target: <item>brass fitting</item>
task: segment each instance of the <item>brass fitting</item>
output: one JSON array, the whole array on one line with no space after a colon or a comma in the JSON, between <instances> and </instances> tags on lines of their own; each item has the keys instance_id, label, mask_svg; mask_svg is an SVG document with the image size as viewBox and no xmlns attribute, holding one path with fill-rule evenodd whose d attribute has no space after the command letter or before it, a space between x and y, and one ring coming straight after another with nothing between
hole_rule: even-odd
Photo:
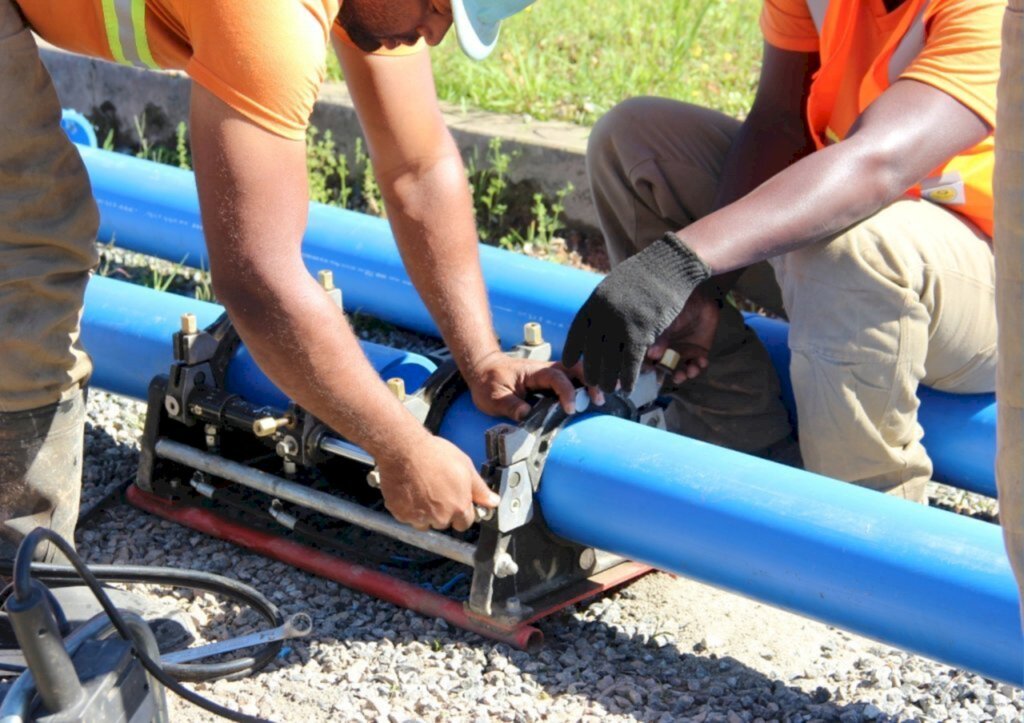
<instances>
[{"instance_id":1,"label":"brass fitting","mask_svg":"<svg viewBox=\"0 0 1024 723\"><path fill-rule=\"evenodd\" d=\"M274 435L281 427L288 426L291 422L290 418L286 417L278 418L268 416L257 419L253 422L252 429L254 434L258 437L268 437Z\"/></svg>"}]
</instances>

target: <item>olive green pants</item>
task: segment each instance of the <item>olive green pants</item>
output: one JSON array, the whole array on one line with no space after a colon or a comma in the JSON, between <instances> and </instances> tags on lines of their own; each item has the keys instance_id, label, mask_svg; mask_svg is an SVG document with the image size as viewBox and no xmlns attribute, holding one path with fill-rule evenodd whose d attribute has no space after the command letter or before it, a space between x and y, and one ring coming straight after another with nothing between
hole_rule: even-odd
<instances>
[{"instance_id":1,"label":"olive green pants","mask_svg":"<svg viewBox=\"0 0 1024 723\"><path fill-rule=\"evenodd\" d=\"M81 481L83 406L80 392L92 369L78 338L85 287L98 258L94 243L99 217L81 158L60 127L60 105L33 38L12 0L0 0L0 275L0 536L14 542L36 524L49 525L72 541Z\"/></svg>"},{"instance_id":2,"label":"olive green pants","mask_svg":"<svg viewBox=\"0 0 1024 723\"><path fill-rule=\"evenodd\" d=\"M995 186L996 190L995 244L997 264L997 297L1001 356L997 380L998 422L997 480L1000 506L1000 519L1009 555L1024 597L1024 88L1021 81L1021 69L1024 65L1024 0L1010 0L1004 19L1001 75L998 91Z\"/></svg>"},{"instance_id":3,"label":"olive green pants","mask_svg":"<svg viewBox=\"0 0 1024 723\"><path fill-rule=\"evenodd\" d=\"M992 391L995 383L996 339L993 255L985 236L962 218L928 202L908 199L893 203L840 235L770 260L790 323L791 377L798 409L800 451L808 470L923 502L932 470L917 417L919 383L952 392ZM588 152L588 165L596 205L614 265L670 229L681 228L711 211L724 160L740 123L718 112L666 99L638 98L623 103L603 118L593 131ZM759 341L733 309L722 317L707 372L675 389L668 422L675 431L743 450L755 450L789 433L776 375ZM740 292L769 309L779 302L763 264L747 271L740 281Z\"/></svg>"}]
</instances>

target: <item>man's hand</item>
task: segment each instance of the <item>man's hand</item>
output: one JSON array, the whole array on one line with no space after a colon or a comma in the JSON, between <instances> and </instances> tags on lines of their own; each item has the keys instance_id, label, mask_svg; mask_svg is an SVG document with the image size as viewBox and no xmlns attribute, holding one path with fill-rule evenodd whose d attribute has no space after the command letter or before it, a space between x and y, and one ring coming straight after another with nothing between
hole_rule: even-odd
<instances>
[{"instance_id":1,"label":"man's hand","mask_svg":"<svg viewBox=\"0 0 1024 723\"><path fill-rule=\"evenodd\" d=\"M566 371L555 363L513 358L500 351L495 351L475 362L465 376L475 405L482 411L493 416L503 416L520 422L530 410L530 406L525 400L527 393L537 391L553 391L557 396L564 411L568 414L575 413L575 388Z\"/></svg>"},{"instance_id":2,"label":"man's hand","mask_svg":"<svg viewBox=\"0 0 1024 723\"><path fill-rule=\"evenodd\" d=\"M577 314L571 326L564 349L563 362L566 367L573 367L582 354L586 383L611 394L619 384L628 391L633 387L648 349L681 312L694 289L711 275L711 269L674 234L668 233L642 251L618 265L597 287Z\"/></svg>"},{"instance_id":3,"label":"man's hand","mask_svg":"<svg viewBox=\"0 0 1024 723\"><path fill-rule=\"evenodd\" d=\"M662 332L647 351L647 360L655 364L660 361L669 348L680 354L680 360L670 380L676 384L695 378L708 366L708 359L719 321L723 302L718 294L699 289L690 296L682 311L664 332Z\"/></svg>"},{"instance_id":4,"label":"man's hand","mask_svg":"<svg viewBox=\"0 0 1024 723\"><path fill-rule=\"evenodd\" d=\"M493 508L500 502L499 497L487 487L468 456L446 440L424 432L397 444L376 459L386 507L396 519L420 530L453 528L459 531L467 530L475 521L475 505Z\"/></svg>"}]
</instances>

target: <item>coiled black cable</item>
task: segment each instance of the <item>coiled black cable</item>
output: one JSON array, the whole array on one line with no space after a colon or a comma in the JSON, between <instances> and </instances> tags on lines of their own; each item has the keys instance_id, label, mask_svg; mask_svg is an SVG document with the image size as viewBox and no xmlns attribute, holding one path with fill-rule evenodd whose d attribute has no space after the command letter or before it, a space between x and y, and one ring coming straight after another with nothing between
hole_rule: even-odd
<instances>
[{"instance_id":1,"label":"coiled black cable","mask_svg":"<svg viewBox=\"0 0 1024 723\"><path fill-rule=\"evenodd\" d=\"M13 593L18 600L26 600L31 593L33 574L38 567L40 578L64 581L80 578L90 589L121 636L132 644L134 655L151 675L168 689L197 706L224 718L245 723L266 723L263 719L238 713L215 703L182 686L172 675L171 670L184 668L186 674L212 670L218 673L215 677L239 674L242 670L255 671L273 660L283 643L276 641L266 645L260 655L220 664L163 666L138 647L127 624L104 590L100 579L63 538L47 528L37 528L26 536L18 550L11 573ZM257 591L242 583L208 573L174 569L157 569L140 567L96 566L108 582L142 582L193 587L222 595L251 606L277 625L283 624L283 618L275 606ZM44 539L52 543L71 563L71 567L33 563L32 559L35 549ZM187 677L187 681L210 679ZM239 663L247 664L237 670Z\"/></svg>"}]
</instances>

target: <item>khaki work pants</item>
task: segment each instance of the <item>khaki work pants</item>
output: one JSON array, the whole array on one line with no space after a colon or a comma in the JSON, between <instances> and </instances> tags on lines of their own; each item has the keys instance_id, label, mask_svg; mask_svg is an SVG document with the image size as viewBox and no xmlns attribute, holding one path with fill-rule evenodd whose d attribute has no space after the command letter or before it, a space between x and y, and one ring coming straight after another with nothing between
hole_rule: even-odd
<instances>
[{"instance_id":1,"label":"khaki work pants","mask_svg":"<svg viewBox=\"0 0 1024 723\"><path fill-rule=\"evenodd\" d=\"M1021 69L1024 65L1024 0L1010 0L1004 19L1003 32L1002 69L998 92L995 186L996 190L995 249L997 260L997 298L1001 355L997 377L998 429L997 477L1000 507L1000 518L1009 555L1024 599L1024 88L1021 81Z\"/></svg>"},{"instance_id":2,"label":"khaki work pants","mask_svg":"<svg viewBox=\"0 0 1024 723\"><path fill-rule=\"evenodd\" d=\"M98 214L86 172L78 153L60 128L60 105L50 78L43 66L34 40L12 0L0 0L0 428L0 536L14 542L37 523L48 524L72 541L80 487L83 407L80 391L92 368L78 338L86 282L98 260L94 242L98 226Z\"/></svg>"},{"instance_id":3,"label":"khaki work pants","mask_svg":"<svg viewBox=\"0 0 1024 723\"><path fill-rule=\"evenodd\" d=\"M770 260L790 323L791 373L800 423L800 450L808 470L923 502L932 470L917 419L919 382L950 392L990 392L994 387L996 352L993 258L988 242L971 224L931 203L906 199L894 203L839 236ZM711 211L723 163L740 123L720 113L670 100L641 97L621 104L595 126L588 151L588 165L596 204L614 265L670 229L683 227ZM673 430L739 449L756 449L785 435L789 429L778 396L778 384L765 352L736 312L724 314L706 373L674 390L670 422ZM742 276L739 291L768 308L772 308L770 276L761 264Z\"/></svg>"}]
</instances>

